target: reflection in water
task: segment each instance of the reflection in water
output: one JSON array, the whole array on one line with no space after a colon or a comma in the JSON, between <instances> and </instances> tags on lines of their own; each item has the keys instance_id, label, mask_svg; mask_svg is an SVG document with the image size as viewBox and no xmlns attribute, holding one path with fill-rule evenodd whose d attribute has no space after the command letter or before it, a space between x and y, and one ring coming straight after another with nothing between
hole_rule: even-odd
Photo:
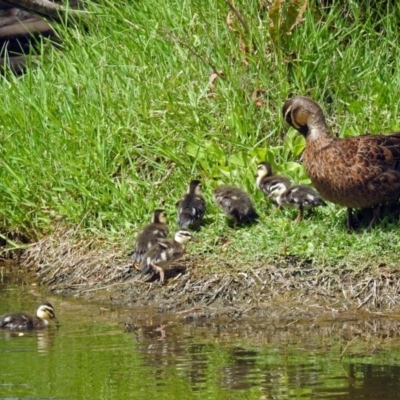
<instances>
[{"instance_id":1,"label":"reflection in water","mask_svg":"<svg viewBox=\"0 0 400 400\"><path fill-rule=\"evenodd\" d=\"M40 353L44 353L50 350L51 346L55 345L54 344L54 339L57 332L57 329L43 329L45 330L36 331L38 352Z\"/></svg>"},{"instance_id":2,"label":"reflection in water","mask_svg":"<svg viewBox=\"0 0 400 400\"><path fill-rule=\"evenodd\" d=\"M4 329L0 330L0 334L4 339L9 340L17 340L18 337L20 340L24 340L27 338L36 338L36 345L38 353L43 353L48 352L50 348L54 345L54 340L57 333L57 329L49 327L44 329L37 330L23 331L17 331ZM31 350L31 344L20 342L21 346L27 345L27 349Z\"/></svg>"},{"instance_id":3,"label":"reflection in water","mask_svg":"<svg viewBox=\"0 0 400 400\"><path fill-rule=\"evenodd\" d=\"M379 365L352 362L358 359L372 360L378 356L381 363L387 355L382 347L382 341L394 340L398 344L399 336L398 322L380 319L368 321L349 320L345 322L329 321L318 324L301 323L269 324L254 324L239 322L221 325L216 322L200 321L191 320L191 324L183 325L175 322L165 323L155 323L153 318L147 326L145 318L139 327L131 324L128 330L134 334L135 352L139 353L156 378L156 385L167 385L169 376L175 371L189 382L192 391L206 391L210 384L210 380L219 387L231 391L248 391L256 388L266 398L298 398L302 397L348 399L378 399L379 390L385 392L384 399L395 398L400 388L400 381L393 371L400 372L400 367L393 368L385 364ZM382 389L389 370L392 377ZM380 388L372 391L371 386Z\"/></svg>"},{"instance_id":4,"label":"reflection in water","mask_svg":"<svg viewBox=\"0 0 400 400\"><path fill-rule=\"evenodd\" d=\"M400 388L400 350L400 324L396 319L349 318L345 320L295 321L286 319L270 321L266 319L233 319L227 314L211 318L195 315L158 313L151 309L138 308L127 310L117 307L92 304L52 297L51 302L59 310L60 327L52 326L43 330L27 332L0 331L0 398L115 398L164 399L201 397L205 399L336 399L341 400L364 399L397 399ZM34 308L43 298L6 286L0 292L0 313L10 310Z\"/></svg>"},{"instance_id":5,"label":"reflection in water","mask_svg":"<svg viewBox=\"0 0 400 400\"><path fill-rule=\"evenodd\" d=\"M255 386L256 382L252 379L256 376L256 371L257 367L256 363L259 352L246 350L242 348L233 348L230 355L232 364L230 366L223 368L221 372L222 376L222 381L221 383L224 387L239 390L248 389Z\"/></svg>"}]
</instances>

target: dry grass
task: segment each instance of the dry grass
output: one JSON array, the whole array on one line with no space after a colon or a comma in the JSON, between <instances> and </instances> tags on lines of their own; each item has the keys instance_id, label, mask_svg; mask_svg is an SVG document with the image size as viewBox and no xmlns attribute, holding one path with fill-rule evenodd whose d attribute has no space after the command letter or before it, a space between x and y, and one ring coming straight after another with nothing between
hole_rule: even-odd
<instances>
[{"instance_id":1,"label":"dry grass","mask_svg":"<svg viewBox=\"0 0 400 400\"><path fill-rule=\"evenodd\" d=\"M188 255L176 263L166 274L167 284L161 287L156 276L145 282L129 260L118 246L77 240L73 231L66 231L61 234L49 236L30 246L23 255L22 264L35 274L39 282L46 285L54 292L88 298L99 297L111 299L118 304L156 305L162 310L173 310L187 312L191 314L210 314L210 307L228 307L240 314L256 311L264 311L289 318L301 318L324 314L337 316L341 313L348 313L366 311L381 315L398 311L400 303L400 284L397 271L386 268L368 268L356 271L339 267L335 269L330 268L320 269L312 264L292 257L277 259L275 265L266 265L259 262L255 265L223 260L217 272L209 274L210 266L215 272L215 259L211 262L203 258Z\"/></svg>"}]
</instances>

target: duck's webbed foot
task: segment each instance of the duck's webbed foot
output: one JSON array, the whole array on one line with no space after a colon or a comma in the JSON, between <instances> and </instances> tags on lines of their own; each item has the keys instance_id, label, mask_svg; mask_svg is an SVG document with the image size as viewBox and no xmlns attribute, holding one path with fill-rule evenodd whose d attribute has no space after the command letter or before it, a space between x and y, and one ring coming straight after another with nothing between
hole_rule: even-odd
<instances>
[{"instance_id":1,"label":"duck's webbed foot","mask_svg":"<svg viewBox=\"0 0 400 400\"><path fill-rule=\"evenodd\" d=\"M158 273L160 277L160 283L163 284L164 282L164 270L159 266L154 263L151 263L151 267L152 267L154 271Z\"/></svg>"}]
</instances>

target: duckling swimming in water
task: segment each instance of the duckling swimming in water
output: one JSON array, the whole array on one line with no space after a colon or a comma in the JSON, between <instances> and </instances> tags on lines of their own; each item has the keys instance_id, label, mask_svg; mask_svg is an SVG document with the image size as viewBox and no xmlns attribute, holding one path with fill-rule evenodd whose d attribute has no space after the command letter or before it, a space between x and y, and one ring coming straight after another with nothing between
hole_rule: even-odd
<instances>
[{"instance_id":1,"label":"duckling swimming in water","mask_svg":"<svg viewBox=\"0 0 400 400\"><path fill-rule=\"evenodd\" d=\"M215 201L220 207L226 215L234 220L234 227L238 224L244 224L253 222L259 218L257 213L254 208L252 200L248 194L236 186L224 185L216 188L213 193L213 197Z\"/></svg>"},{"instance_id":2,"label":"duckling swimming in water","mask_svg":"<svg viewBox=\"0 0 400 400\"><path fill-rule=\"evenodd\" d=\"M153 271L159 274L161 284L164 284L164 268L166 268L173 262L183 256L186 250L186 243L190 241L197 241L188 229L179 229L174 235L173 240L159 239L157 243L149 249L143 257L140 267L142 276Z\"/></svg>"},{"instance_id":3,"label":"duckling swimming in water","mask_svg":"<svg viewBox=\"0 0 400 400\"><path fill-rule=\"evenodd\" d=\"M41 329L47 327L49 324L48 320L52 320L59 323L55 315L54 307L49 303L41 303L36 312L36 316L34 316L24 312L11 312L0 316L0 328L14 330L24 330Z\"/></svg>"},{"instance_id":4,"label":"duckling swimming in water","mask_svg":"<svg viewBox=\"0 0 400 400\"><path fill-rule=\"evenodd\" d=\"M144 255L153 245L157 244L158 240L163 239L167 237L169 232L167 215L165 211L161 209L156 209L153 214L151 223L145 226L140 232L136 239L135 247L133 251L130 255L134 261L134 262L139 263L142 261Z\"/></svg>"},{"instance_id":5,"label":"duckling swimming in water","mask_svg":"<svg viewBox=\"0 0 400 400\"><path fill-rule=\"evenodd\" d=\"M326 204L316 190L311 187L303 185L295 185L289 186L284 182L277 180L269 188L270 193L269 197L274 199L280 206L287 207L293 207L298 209L299 213L295 221L298 222L303 218L303 210L310 210L315 207L320 206L326 206Z\"/></svg>"},{"instance_id":6,"label":"duckling swimming in water","mask_svg":"<svg viewBox=\"0 0 400 400\"><path fill-rule=\"evenodd\" d=\"M176 203L178 216L178 220L177 223L180 228L187 228L191 227L195 229L198 228L201 223L203 217L205 213L206 207L205 199L204 199L202 191L202 183L198 180L192 180L188 187L187 193Z\"/></svg>"}]
</instances>

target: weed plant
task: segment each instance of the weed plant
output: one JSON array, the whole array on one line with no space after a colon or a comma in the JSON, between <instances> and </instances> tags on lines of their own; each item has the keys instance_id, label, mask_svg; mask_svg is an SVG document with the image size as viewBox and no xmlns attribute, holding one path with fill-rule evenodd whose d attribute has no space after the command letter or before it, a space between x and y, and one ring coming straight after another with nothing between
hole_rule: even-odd
<instances>
[{"instance_id":1,"label":"weed plant","mask_svg":"<svg viewBox=\"0 0 400 400\"><path fill-rule=\"evenodd\" d=\"M203 242L192 250L214 260L217 271L223 258L247 260L249 266L260 259L269 264L282 255L314 260L319 266L343 265L356 269L362 266L397 265L399 216L387 215L371 233L348 234L345 229L345 209L332 205L318 209L301 223L294 223L295 210L276 210L254 187L257 162L268 160L278 171L301 183L309 183L300 161L304 140L283 122L281 111L284 100L293 95L308 95L321 104L334 134L342 136L398 131L400 86L398 21L395 6L390 4L372 12L368 6L350 2L343 8L339 3L322 9L320 2L311 2L299 23L290 35L283 32L271 39L267 7L254 0L236 0L234 11L225 0L154 1L121 1L102 0L89 8L88 27L58 27L61 45L56 47L43 42L40 67L30 69L20 78L7 73L0 81L1 123L0 213L2 233L20 233L32 241L63 228L75 228L79 237L103 238L112 243L120 242L122 251L128 251L139 227L148 222L154 209L164 207L170 215L171 230L175 229L175 205L190 179L199 178L204 182L207 204L207 223L198 234ZM250 192L262 217L258 225L232 230L211 199L212 189L222 183L236 184Z\"/></svg>"}]
</instances>

